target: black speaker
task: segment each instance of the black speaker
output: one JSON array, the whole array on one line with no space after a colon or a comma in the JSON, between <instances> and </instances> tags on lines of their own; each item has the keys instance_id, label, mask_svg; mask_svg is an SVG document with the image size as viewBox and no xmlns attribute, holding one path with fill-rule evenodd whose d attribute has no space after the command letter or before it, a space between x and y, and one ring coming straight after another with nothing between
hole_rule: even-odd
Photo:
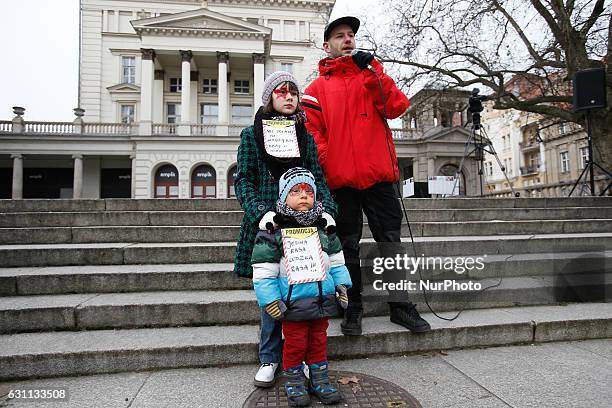
<instances>
[{"instance_id":1,"label":"black speaker","mask_svg":"<svg viewBox=\"0 0 612 408\"><path fill-rule=\"evenodd\" d=\"M606 91L605 70L601 68L583 70L576 72L573 82L573 98L574 110L578 111L581 110L593 109L606 107Z\"/></svg>"}]
</instances>

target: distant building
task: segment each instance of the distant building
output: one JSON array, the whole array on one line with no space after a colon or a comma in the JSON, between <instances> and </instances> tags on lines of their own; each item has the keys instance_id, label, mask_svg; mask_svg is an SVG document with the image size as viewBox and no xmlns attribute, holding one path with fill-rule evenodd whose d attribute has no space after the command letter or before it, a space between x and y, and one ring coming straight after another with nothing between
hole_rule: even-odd
<instances>
[{"instance_id":1,"label":"distant building","mask_svg":"<svg viewBox=\"0 0 612 408\"><path fill-rule=\"evenodd\" d=\"M233 198L237 147L241 130L252 123L254 112L259 108L264 77L275 70L292 71L304 87L318 75L317 62L325 55L321 49L323 30L336 1L332 0L307 0L215 1L175 0L168 2L153 0L81 0L81 24L79 80L79 104L74 122L31 122L22 108L15 106L13 120L0 121L0 198ZM413 177L417 183L427 184L427 176L454 175L460 164L469 132L463 127L467 120L465 109L467 98L463 93L446 93L444 98L431 103L432 90L422 90L413 97L410 116L403 129L392 129L402 179ZM478 173L474 163L469 157L462 171L461 192L468 195L479 195ZM427 190L420 187L419 196L427 196Z\"/></svg>"},{"instance_id":2,"label":"distant building","mask_svg":"<svg viewBox=\"0 0 612 408\"><path fill-rule=\"evenodd\" d=\"M485 173L488 192L494 196L511 196L510 184L523 197L562 197L568 195L588 161L588 153L586 131L576 124L552 118L547 118L542 115L516 110L494 110L492 101L487 101L482 117L483 125L504 168L508 179L504 175L494 156L487 154L485 160ZM509 91L526 98L542 92L541 78L533 76L517 75L508 82L507 87ZM588 178L583 177L572 196L589 195ZM603 190L610 181L596 171L596 194Z\"/></svg>"}]
</instances>

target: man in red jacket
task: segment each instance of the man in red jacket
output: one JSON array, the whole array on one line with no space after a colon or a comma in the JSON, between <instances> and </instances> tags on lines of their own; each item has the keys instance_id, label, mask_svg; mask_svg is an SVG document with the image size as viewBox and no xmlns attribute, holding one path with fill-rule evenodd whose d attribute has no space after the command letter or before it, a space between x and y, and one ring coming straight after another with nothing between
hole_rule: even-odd
<instances>
[{"instance_id":1,"label":"man in red jacket","mask_svg":"<svg viewBox=\"0 0 612 408\"><path fill-rule=\"evenodd\" d=\"M360 25L358 18L346 16L332 21L325 27L323 48L329 56L319 62L319 77L308 86L302 100L307 116L306 126L316 141L320 161L326 176L327 183L338 206L337 233L342 243L346 263L354 286L348 291L349 303L341 327L344 335L360 335L363 311L361 295L362 290L361 273L359 259L359 243L362 233L363 220L362 213L366 214L371 232L377 242L400 242L402 212L392 184L400 179L391 132L387 130L385 117L391 119L402 116L408 110L409 100L396 86L393 80L384 73L382 65L369 53L355 50L355 35ZM430 325L421 317L412 303L397 301L389 302L391 320L415 332L430 331ZM383 98L380 89L382 84Z\"/></svg>"}]
</instances>

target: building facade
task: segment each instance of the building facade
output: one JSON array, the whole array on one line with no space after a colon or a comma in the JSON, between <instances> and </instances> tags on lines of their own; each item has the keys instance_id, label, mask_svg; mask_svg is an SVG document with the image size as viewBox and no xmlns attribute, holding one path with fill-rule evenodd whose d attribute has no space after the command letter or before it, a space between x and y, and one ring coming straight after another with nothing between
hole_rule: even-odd
<instances>
[{"instance_id":1,"label":"building facade","mask_svg":"<svg viewBox=\"0 0 612 408\"><path fill-rule=\"evenodd\" d=\"M24 107L15 107L13 120L0 121L0 198L233 198L237 147L241 130L252 123L253 114L260 106L265 75L277 70L292 71L303 88L318 75L317 62L325 55L321 49L323 31L335 2L331 0L229 0L206 1L184 0L81 0L81 24L78 108L73 122L28 122ZM413 99L412 118L420 124L412 128L409 120L404 128L393 130L402 178L414 177L417 182L427 183L427 176L454 174L459 165L469 132L454 123L458 117L438 117L440 110L428 104L423 91ZM476 171L470 161L463 168L462 193L477 195Z\"/></svg>"}]
</instances>

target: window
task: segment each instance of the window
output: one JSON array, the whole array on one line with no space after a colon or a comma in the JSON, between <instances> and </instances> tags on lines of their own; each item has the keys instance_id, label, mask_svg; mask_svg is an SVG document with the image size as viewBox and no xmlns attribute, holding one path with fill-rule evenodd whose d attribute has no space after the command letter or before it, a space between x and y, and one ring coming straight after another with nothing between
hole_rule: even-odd
<instances>
[{"instance_id":1,"label":"window","mask_svg":"<svg viewBox=\"0 0 612 408\"><path fill-rule=\"evenodd\" d=\"M512 160L513 159L509 158L507 160L506 172L507 170L507 175L511 176L513 174L512 167Z\"/></svg>"},{"instance_id":2,"label":"window","mask_svg":"<svg viewBox=\"0 0 612 408\"><path fill-rule=\"evenodd\" d=\"M202 124L216 124L218 119L218 104L200 104L200 120Z\"/></svg>"},{"instance_id":3,"label":"window","mask_svg":"<svg viewBox=\"0 0 612 408\"><path fill-rule=\"evenodd\" d=\"M560 169L561 173L564 173L569 172L569 156L567 151L560 153Z\"/></svg>"},{"instance_id":4,"label":"window","mask_svg":"<svg viewBox=\"0 0 612 408\"><path fill-rule=\"evenodd\" d=\"M250 89L249 82L248 80L235 80L234 83L234 93L239 94L248 94L250 93Z\"/></svg>"},{"instance_id":5,"label":"window","mask_svg":"<svg viewBox=\"0 0 612 408\"><path fill-rule=\"evenodd\" d=\"M281 63L280 66L280 70L283 71L290 72L288 73L293 73L293 63Z\"/></svg>"},{"instance_id":6,"label":"window","mask_svg":"<svg viewBox=\"0 0 612 408\"><path fill-rule=\"evenodd\" d=\"M217 94L218 90L217 81L217 79L212 79L207 78L203 79L203 88L202 92L205 94Z\"/></svg>"},{"instance_id":7,"label":"window","mask_svg":"<svg viewBox=\"0 0 612 408\"><path fill-rule=\"evenodd\" d=\"M180 122L181 114L181 105L176 103L169 103L167 106L167 123L171 124Z\"/></svg>"},{"instance_id":8,"label":"window","mask_svg":"<svg viewBox=\"0 0 612 408\"><path fill-rule=\"evenodd\" d=\"M493 174L493 167L492 162L486 162L485 165L486 171L486 173L488 176L492 176Z\"/></svg>"},{"instance_id":9,"label":"window","mask_svg":"<svg viewBox=\"0 0 612 408\"><path fill-rule=\"evenodd\" d=\"M130 124L134 122L134 117L135 109L134 105L121 105L121 123L128 124Z\"/></svg>"},{"instance_id":10,"label":"window","mask_svg":"<svg viewBox=\"0 0 612 408\"><path fill-rule=\"evenodd\" d=\"M589 156L588 147L583 147L581 148L580 149L581 165L581 169L584 169L587 165L589 160Z\"/></svg>"},{"instance_id":11,"label":"window","mask_svg":"<svg viewBox=\"0 0 612 408\"><path fill-rule=\"evenodd\" d=\"M559 133L560 135L564 135L568 130L566 122L560 122L558 127Z\"/></svg>"},{"instance_id":12,"label":"window","mask_svg":"<svg viewBox=\"0 0 612 408\"><path fill-rule=\"evenodd\" d=\"M252 121L253 113L253 109L251 105L232 105L232 124L239 125L249 125Z\"/></svg>"},{"instance_id":13,"label":"window","mask_svg":"<svg viewBox=\"0 0 612 408\"><path fill-rule=\"evenodd\" d=\"M122 83L126 83L133 84L135 83L135 56L122 56Z\"/></svg>"},{"instance_id":14,"label":"window","mask_svg":"<svg viewBox=\"0 0 612 408\"><path fill-rule=\"evenodd\" d=\"M170 92L181 92L182 88L182 78L170 78L169 89Z\"/></svg>"}]
</instances>

